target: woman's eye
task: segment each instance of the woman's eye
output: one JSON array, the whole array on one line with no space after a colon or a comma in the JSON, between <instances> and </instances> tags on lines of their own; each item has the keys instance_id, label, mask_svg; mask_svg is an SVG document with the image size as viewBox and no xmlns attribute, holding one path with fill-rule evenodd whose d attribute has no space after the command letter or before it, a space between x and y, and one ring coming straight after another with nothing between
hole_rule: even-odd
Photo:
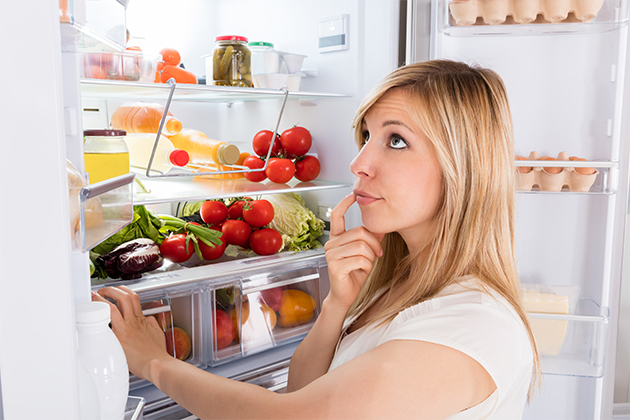
<instances>
[{"instance_id":1,"label":"woman's eye","mask_svg":"<svg viewBox=\"0 0 630 420\"><path fill-rule=\"evenodd\" d=\"M399 137L392 137L389 146L392 148L396 149L400 149L404 148L408 146L407 142L403 139Z\"/></svg>"},{"instance_id":2,"label":"woman's eye","mask_svg":"<svg viewBox=\"0 0 630 420\"><path fill-rule=\"evenodd\" d=\"M368 142L370 136L368 131L363 131L362 135L363 143L364 144Z\"/></svg>"}]
</instances>

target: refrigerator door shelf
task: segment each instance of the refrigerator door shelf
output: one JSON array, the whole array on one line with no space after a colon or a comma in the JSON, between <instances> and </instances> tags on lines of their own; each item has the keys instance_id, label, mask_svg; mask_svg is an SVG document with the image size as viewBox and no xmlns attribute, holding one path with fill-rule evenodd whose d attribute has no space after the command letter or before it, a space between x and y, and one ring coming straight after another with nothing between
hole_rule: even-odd
<instances>
[{"instance_id":1,"label":"refrigerator door shelf","mask_svg":"<svg viewBox=\"0 0 630 420\"><path fill-rule=\"evenodd\" d=\"M75 186L69 183L70 216L72 243L73 252L86 252L118 231L129 224L133 219L132 193L135 174L128 173L120 176L82 187Z\"/></svg>"},{"instance_id":2,"label":"refrigerator door shelf","mask_svg":"<svg viewBox=\"0 0 630 420\"><path fill-rule=\"evenodd\" d=\"M597 378L602 377L604 373L608 323L610 313L608 308L600 306L590 299L579 299L575 308L569 314L549 313L528 313L534 334L539 348L541 368L543 374Z\"/></svg>"},{"instance_id":3,"label":"refrigerator door shelf","mask_svg":"<svg viewBox=\"0 0 630 420\"><path fill-rule=\"evenodd\" d=\"M322 296L319 267L317 263L309 265L300 264L256 273L244 279L242 283L242 289L236 290L238 285L230 286L226 289L223 285L209 284L208 302L204 305L212 311L205 318L211 320L211 326L204 328L206 348L211 351L207 353L207 365L216 366L243 357L258 353L268 349L301 340L308 333L319 313ZM227 302L226 296L235 297ZM226 339L233 331L234 335Z\"/></svg>"},{"instance_id":4,"label":"refrigerator door shelf","mask_svg":"<svg viewBox=\"0 0 630 420\"><path fill-rule=\"evenodd\" d=\"M498 1L478 0L462 1L440 0L436 9L439 30L450 36L496 35L500 36L519 35L577 34L606 32L623 26L628 19L627 0L593 0L583 1L578 5L573 0L554 0L550 1L528 0L503 0Z\"/></svg>"}]
</instances>

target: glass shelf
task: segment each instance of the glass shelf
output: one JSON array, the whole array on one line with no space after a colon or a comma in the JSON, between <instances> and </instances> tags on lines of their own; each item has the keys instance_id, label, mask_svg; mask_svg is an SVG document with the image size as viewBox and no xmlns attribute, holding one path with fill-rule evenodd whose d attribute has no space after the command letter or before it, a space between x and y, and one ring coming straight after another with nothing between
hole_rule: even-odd
<instances>
[{"instance_id":1,"label":"glass shelf","mask_svg":"<svg viewBox=\"0 0 630 420\"><path fill-rule=\"evenodd\" d=\"M284 91L277 89L245 88L204 85L178 84L175 89L172 100L177 101L204 102L223 102L228 103L280 99L284 98ZM149 101L158 100L167 100L171 88L169 84L155 83L145 83L129 81L119 81L92 79L81 79L81 94L83 98L106 99L132 99ZM288 99L312 101L322 98L349 98L349 95L295 91L288 94Z\"/></svg>"},{"instance_id":2,"label":"glass shelf","mask_svg":"<svg viewBox=\"0 0 630 420\"><path fill-rule=\"evenodd\" d=\"M181 201L202 201L207 199L262 195L267 194L308 191L350 187L352 183L335 182L316 179L308 182L303 182L293 179L286 184L277 184L267 180L263 182L251 182L245 179L229 180L214 179L203 176L163 178L147 178L140 175L136 175L150 193L135 192L133 199L134 205L158 204Z\"/></svg>"}]
</instances>

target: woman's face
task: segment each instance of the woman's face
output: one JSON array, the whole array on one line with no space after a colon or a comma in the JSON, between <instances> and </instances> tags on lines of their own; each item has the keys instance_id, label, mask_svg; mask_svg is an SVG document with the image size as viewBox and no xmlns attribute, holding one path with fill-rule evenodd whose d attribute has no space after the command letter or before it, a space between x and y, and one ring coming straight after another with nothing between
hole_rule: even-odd
<instances>
[{"instance_id":1,"label":"woman's face","mask_svg":"<svg viewBox=\"0 0 630 420\"><path fill-rule=\"evenodd\" d=\"M402 236L411 252L416 251L432 234L435 226L434 219L442 190L442 182L441 171L434 148L420 126L414 121L406 109L406 101L400 90L394 89L383 96L376 102L365 116L362 130L365 144L351 165L351 170L356 177L354 188L357 203L360 207L364 226L373 233L388 233L396 231Z\"/></svg>"}]
</instances>

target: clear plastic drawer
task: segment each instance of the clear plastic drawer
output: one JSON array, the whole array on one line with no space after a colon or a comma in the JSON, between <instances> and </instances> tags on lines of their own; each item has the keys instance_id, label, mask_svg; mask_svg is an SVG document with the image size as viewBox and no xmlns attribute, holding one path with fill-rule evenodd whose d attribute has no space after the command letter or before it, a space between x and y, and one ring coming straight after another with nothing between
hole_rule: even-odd
<instances>
[{"instance_id":1,"label":"clear plastic drawer","mask_svg":"<svg viewBox=\"0 0 630 420\"><path fill-rule=\"evenodd\" d=\"M320 312L321 300L319 269L317 265L304 266L303 264L285 268L279 272L263 272L244 279L234 279L231 283L209 286L211 328L206 342L209 352L207 362L212 367L234 359L257 353L273 347L300 340L307 334ZM230 332L230 321L233 328Z\"/></svg>"}]
</instances>

